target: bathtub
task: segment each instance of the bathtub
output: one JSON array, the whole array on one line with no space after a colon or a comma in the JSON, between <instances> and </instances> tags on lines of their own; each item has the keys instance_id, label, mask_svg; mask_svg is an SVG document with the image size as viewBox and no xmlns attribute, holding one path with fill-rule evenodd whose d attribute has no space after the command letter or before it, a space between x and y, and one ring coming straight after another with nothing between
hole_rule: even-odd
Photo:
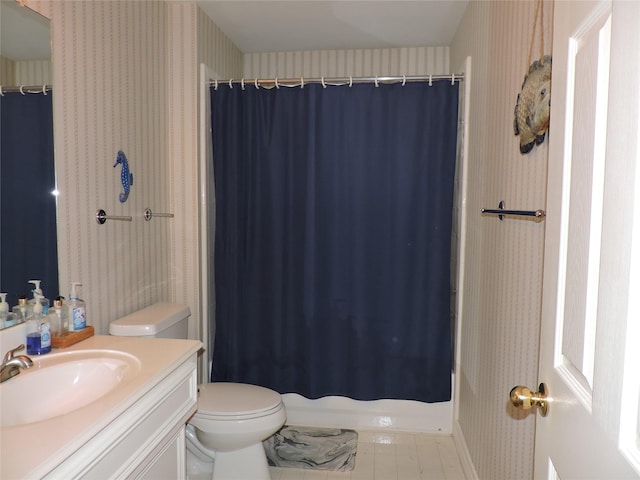
<instances>
[{"instance_id":1,"label":"bathtub","mask_svg":"<svg viewBox=\"0 0 640 480\"><path fill-rule=\"evenodd\" d=\"M409 400L393 400L387 399L371 401L360 401L345 397L333 396L312 400L295 393L287 393L282 395L283 401L286 407L288 425L297 425L350 428L357 429L361 428L378 430L382 429L452 435L453 407L453 401L434 403L427 403Z\"/></svg>"}]
</instances>

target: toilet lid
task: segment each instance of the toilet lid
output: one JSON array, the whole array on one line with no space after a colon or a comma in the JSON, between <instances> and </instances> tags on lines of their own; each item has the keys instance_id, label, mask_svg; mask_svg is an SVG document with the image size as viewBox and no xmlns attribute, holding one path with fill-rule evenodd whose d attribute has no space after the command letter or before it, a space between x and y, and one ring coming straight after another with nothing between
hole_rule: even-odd
<instances>
[{"instance_id":1,"label":"toilet lid","mask_svg":"<svg viewBox=\"0 0 640 480\"><path fill-rule=\"evenodd\" d=\"M267 411L278 407L281 403L281 396L276 392L267 388L249 384L217 382L199 385L198 408L198 414L227 416L238 415L249 415Z\"/></svg>"}]
</instances>

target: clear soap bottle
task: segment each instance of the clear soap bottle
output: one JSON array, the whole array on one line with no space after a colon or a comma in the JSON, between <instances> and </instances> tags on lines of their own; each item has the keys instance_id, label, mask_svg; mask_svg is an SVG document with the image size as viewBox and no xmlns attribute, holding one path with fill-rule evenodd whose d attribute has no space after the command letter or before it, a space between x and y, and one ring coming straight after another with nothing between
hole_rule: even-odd
<instances>
[{"instance_id":1,"label":"clear soap bottle","mask_svg":"<svg viewBox=\"0 0 640 480\"><path fill-rule=\"evenodd\" d=\"M68 321L67 310L63 303L62 297L56 297L53 302L53 306L49 310L48 318L51 330L51 335L54 337L62 337L68 332Z\"/></svg>"},{"instance_id":2,"label":"clear soap bottle","mask_svg":"<svg viewBox=\"0 0 640 480\"><path fill-rule=\"evenodd\" d=\"M18 297L18 304L13 307L11 311L15 314L18 323L25 322L30 315L33 308L28 302L26 295L23 294Z\"/></svg>"},{"instance_id":3,"label":"clear soap bottle","mask_svg":"<svg viewBox=\"0 0 640 480\"><path fill-rule=\"evenodd\" d=\"M0 327L11 326L9 319L10 312L9 311L9 305L6 300L7 293L0 293Z\"/></svg>"},{"instance_id":4,"label":"clear soap bottle","mask_svg":"<svg viewBox=\"0 0 640 480\"><path fill-rule=\"evenodd\" d=\"M32 291L33 293L33 299L28 302L32 305L36 303L36 295L40 296L39 302L43 305L43 314L47 316L50 303L49 299L45 298L44 294L40 286L42 280L30 280L27 282L33 284L34 287Z\"/></svg>"},{"instance_id":5,"label":"clear soap bottle","mask_svg":"<svg viewBox=\"0 0 640 480\"><path fill-rule=\"evenodd\" d=\"M80 283L71 283L71 289L67 303L69 331L78 331L86 328L86 317L85 302L79 298L76 287L83 285Z\"/></svg>"}]
</instances>

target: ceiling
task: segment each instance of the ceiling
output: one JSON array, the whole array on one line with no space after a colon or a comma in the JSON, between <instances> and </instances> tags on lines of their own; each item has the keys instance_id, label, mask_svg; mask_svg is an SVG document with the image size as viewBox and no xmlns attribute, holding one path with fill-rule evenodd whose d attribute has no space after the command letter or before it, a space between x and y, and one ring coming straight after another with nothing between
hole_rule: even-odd
<instances>
[{"instance_id":1,"label":"ceiling","mask_svg":"<svg viewBox=\"0 0 640 480\"><path fill-rule=\"evenodd\" d=\"M259 0L255 1L235 0L196 0L197 4L221 29L243 53L314 50L408 47L419 46L447 46L451 43L469 0L400 0L354 1L350 0L328 1L303 1L289 0L281 1ZM31 10L21 6L14 0L0 0L0 54L14 60L42 60L50 57L49 21Z\"/></svg>"},{"instance_id":2,"label":"ceiling","mask_svg":"<svg viewBox=\"0 0 640 480\"><path fill-rule=\"evenodd\" d=\"M451 43L469 0L353 1L349 0L333 1L290 1L198 0L197 4L232 41L244 53L315 50L433 46L447 46Z\"/></svg>"}]
</instances>

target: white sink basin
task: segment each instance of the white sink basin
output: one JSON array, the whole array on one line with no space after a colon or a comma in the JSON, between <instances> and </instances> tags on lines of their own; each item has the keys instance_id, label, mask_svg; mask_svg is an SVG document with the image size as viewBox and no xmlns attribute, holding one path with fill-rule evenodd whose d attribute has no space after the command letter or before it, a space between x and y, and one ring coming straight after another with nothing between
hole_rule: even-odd
<instances>
[{"instance_id":1,"label":"white sink basin","mask_svg":"<svg viewBox=\"0 0 640 480\"><path fill-rule=\"evenodd\" d=\"M141 363L134 355L112 350L80 350L31 357L34 364L31 368L22 370L20 374L0 384L0 427L7 427L32 423L67 414L91 403L106 395L123 383L136 376L141 368Z\"/></svg>"}]
</instances>

